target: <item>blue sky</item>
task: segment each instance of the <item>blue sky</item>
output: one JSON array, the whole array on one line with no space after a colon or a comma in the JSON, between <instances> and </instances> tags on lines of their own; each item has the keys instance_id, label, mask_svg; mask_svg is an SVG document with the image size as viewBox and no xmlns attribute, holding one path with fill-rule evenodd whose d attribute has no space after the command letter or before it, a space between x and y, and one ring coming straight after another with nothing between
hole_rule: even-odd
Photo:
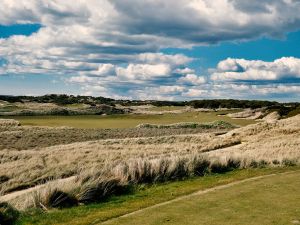
<instances>
[{"instance_id":1,"label":"blue sky","mask_svg":"<svg viewBox=\"0 0 300 225\"><path fill-rule=\"evenodd\" d=\"M15 0L4 0L0 10L0 94L19 95L39 95L53 93L60 93L101 96L117 98L134 99L184 100L214 98L261 99L283 101L300 101L300 2L291 0L255 1L250 3L234 0L217 0L212 2L207 0L152 1L87 0L79 2L51 0L44 1L39 4L33 0L28 0L25 4Z\"/></svg>"}]
</instances>

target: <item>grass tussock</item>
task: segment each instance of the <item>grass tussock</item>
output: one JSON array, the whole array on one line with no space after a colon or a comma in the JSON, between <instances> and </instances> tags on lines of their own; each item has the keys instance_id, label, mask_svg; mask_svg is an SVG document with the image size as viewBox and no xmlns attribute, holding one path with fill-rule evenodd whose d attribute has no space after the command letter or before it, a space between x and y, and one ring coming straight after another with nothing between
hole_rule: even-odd
<instances>
[{"instance_id":1,"label":"grass tussock","mask_svg":"<svg viewBox=\"0 0 300 225\"><path fill-rule=\"evenodd\" d=\"M130 192L141 185L146 185L185 179L193 177L204 176L208 174L220 174L237 169L254 167L277 166L294 166L286 160L274 164L262 161L256 161L246 162L238 158L216 159L211 159L200 156L193 156L188 158L173 157L157 159L153 160L139 159L134 160L117 165L106 165L106 167L96 170L95 168L89 172L86 171L77 176L76 180L68 185L62 185L52 184L38 190L28 195L24 198L19 198L14 204L19 206L20 209L37 208L47 211L52 208L65 208L84 204L97 203L107 201L111 196L125 194ZM26 201L26 204L21 203Z\"/></svg>"}]
</instances>

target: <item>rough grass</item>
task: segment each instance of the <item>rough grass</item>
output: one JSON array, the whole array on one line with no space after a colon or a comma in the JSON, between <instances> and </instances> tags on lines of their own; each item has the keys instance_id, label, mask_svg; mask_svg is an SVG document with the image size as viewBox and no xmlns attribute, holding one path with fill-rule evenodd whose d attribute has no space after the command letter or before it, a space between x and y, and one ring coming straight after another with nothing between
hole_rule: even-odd
<instances>
[{"instance_id":1,"label":"rough grass","mask_svg":"<svg viewBox=\"0 0 300 225\"><path fill-rule=\"evenodd\" d=\"M233 170L252 167L252 164L248 164L241 160L231 158L226 161L210 160L199 156L190 158L177 158L149 160L140 159L117 165L107 165L97 170L85 171L69 182L61 183L52 183L28 193L14 198L8 201L13 205L19 209L39 208L46 210L53 208L62 208L74 206L82 204L87 204L95 202L102 202L114 195L118 195L126 193L133 187L143 184L153 184L178 180L182 180L193 177L202 176L206 174L222 174ZM263 166L271 166L268 162ZM286 166L283 162L280 164Z\"/></svg>"},{"instance_id":2,"label":"rough grass","mask_svg":"<svg viewBox=\"0 0 300 225\"><path fill-rule=\"evenodd\" d=\"M223 135L218 135L211 133L192 135L174 135L159 137L116 139L112 139L62 145L20 151L4 150L0 151L0 177L6 176L0 187L3 194L43 183L50 179L64 178L76 175L75 179L67 180L70 182L50 183L31 192L9 198L2 197L18 209L37 208L47 211L52 208L61 208L96 202L104 202L112 196L126 193L134 187L141 185L154 184L185 179L215 173L219 174L242 168L273 167L298 165L300 157L299 147L300 143L300 115L292 118L270 123L264 122L233 130Z\"/></svg>"},{"instance_id":3,"label":"rough grass","mask_svg":"<svg viewBox=\"0 0 300 225\"><path fill-rule=\"evenodd\" d=\"M270 165L288 164L287 162L297 163L300 157L300 153L299 149L300 143L299 133L300 125L300 116L280 121L276 123L262 123L242 128L236 129L224 135L218 135L211 133L196 135L174 135L161 137L117 139L102 140L41 148L21 151L11 150L4 150L0 151L0 176L6 176L0 187L3 194L26 188L55 179L69 177L92 169L96 171L109 165L113 167L119 165L127 165L132 163L138 168L142 168L140 162L157 162L161 160L165 160L173 165L181 165L180 159L189 159L195 156L206 157L209 161L226 162L230 159L239 159L241 162L241 167L252 166L260 167ZM165 169L164 164L160 164L161 174ZM152 172L145 177L151 180ZM138 173L131 176L142 177ZM165 179L164 176L155 179ZM134 163L137 158L139 163Z\"/></svg>"},{"instance_id":4,"label":"rough grass","mask_svg":"<svg viewBox=\"0 0 300 225\"><path fill-rule=\"evenodd\" d=\"M165 129L143 128L110 129L85 129L62 127L58 128L44 127L22 127L24 126L16 127L8 127L0 126L0 150L8 149L11 150L22 150L52 146L57 145L96 140L115 139L131 138L150 137L190 134L200 134L206 132L226 132L233 128L227 127L208 127L204 128L200 126L194 128L190 127L172 128ZM13 120L4 120L7 121L15 121Z\"/></svg>"},{"instance_id":5,"label":"rough grass","mask_svg":"<svg viewBox=\"0 0 300 225\"><path fill-rule=\"evenodd\" d=\"M125 195L115 196L100 204L90 204L66 209L52 210L47 213L43 213L42 211L28 211L22 215L18 223L20 225L31 225L35 224L42 225L55 225L59 224L64 225L78 225L97 224L110 219L147 207L163 202L171 200L178 197L209 188L230 183L234 181L240 180L256 176L295 170L299 170L299 167L288 167L280 168L272 168L235 170L231 172L220 175L218 174L213 174L203 177L198 177L181 181L177 181L152 185L143 185L139 186L133 191Z\"/></svg>"}]
</instances>

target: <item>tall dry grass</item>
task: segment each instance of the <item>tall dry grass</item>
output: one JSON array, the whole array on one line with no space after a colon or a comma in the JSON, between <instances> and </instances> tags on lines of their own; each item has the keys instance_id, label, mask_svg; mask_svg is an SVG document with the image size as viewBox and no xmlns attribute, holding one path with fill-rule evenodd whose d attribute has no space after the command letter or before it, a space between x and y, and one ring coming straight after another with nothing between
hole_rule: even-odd
<instances>
[{"instance_id":1,"label":"tall dry grass","mask_svg":"<svg viewBox=\"0 0 300 225\"><path fill-rule=\"evenodd\" d=\"M46 189L47 185L35 190L37 194L34 198L31 193L9 199L10 203L19 208L38 207L47 209L53 207L64 207L68 204L72 205L103 201L113 194L120 194L139 184L151 184L159 182L182 179L193 176L201 176L207 173L221 173L238 168L273 166L289 166L299 163L300 155L300 115L296 117L270 123L264 122L233 130L223 135L218 135L211 133L192 135L173 135L161 137L114 139L77 143L23 151L1 151L0 177L4 175L10 178L1 184L1 188L4 193L8 193L13 188L18 188L28 184L38 184L41 179L47 180L67 177L76 175L76 179L58 184L48 184L52 188Z\"/></svg>"},{"instance_id":2,"label":"tall dry grass","mask_svg":"<svg viewBox=\"0 0 300 225\"><path fill-rule=\"evenodd\" d=\"M155 159L151 160L147 159L137 159L128 161L128 162L115 165L107 165L98 169L94 168L88 171L84 171L74 179L67 183L55 183L48 184L34 191L17 197L9 201L11 205L21 210L32 208L39 208L46 211L53 208L63 208L92 203L105 201L113 195L121 195L127 193L136 187L141 184L152 184L185 179L191 177L201 176L212 173L223 173L237 169L253 167L280 166L292 166L299 162L286 159L279 162L255 161L248 161L243 159L235 158L220 159L216 158L207 158L200 155L187 157L175 157Z\"/></svg>"}]
</instances>

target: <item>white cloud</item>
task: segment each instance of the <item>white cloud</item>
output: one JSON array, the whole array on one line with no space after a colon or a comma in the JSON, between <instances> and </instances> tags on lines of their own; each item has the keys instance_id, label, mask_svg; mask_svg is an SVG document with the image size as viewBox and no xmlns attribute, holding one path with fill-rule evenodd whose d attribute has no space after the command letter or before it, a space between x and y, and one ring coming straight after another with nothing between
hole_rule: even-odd
<instances>
[{"instance_id":1,"label":"white cloud","mask_svg":"<svg viewBox=\"0 0 300 225\"><path fill-rule=\"evenodd\" d=\"M202 97L220 96L225 97L235 95L241 91L240 97L247 96L248 91L251 95L260 94L265 96L269 93L297 93L299 85L289 83L288 79L300 79L300 59L294 58L283 58L270 62L239 59L228 59L220 62L218 66L211 75L211 80L206 80L201 76L197 76L194 69L190 69L188 65L193 59L182 54L170 55L158 52L162 49L170 47L175 48L190 48L194 46L213 44L224 41L243 41L255 39L262 37L283 38L287 32L300 30L300 2L295 0L268 0L262 1L254 0L250 2L238 0L144 0L82 0L78 1L64 0L45 0L41 1L31 0L2 0L0 6L0 24L37 23L43 25L40 30L28 37L19 35L4 39L0 39L0 58L5 60L5 64L0 66L0 75L13 74L50 74L72 77L67 81L82 85L86 93L101 93L112 96L130 96L136 94L141 97L151 98ZM254 86L252 82L262 80L277 83L272 86ZM186 84L194 87L187 91ZM149 87L161 87L156 89L149 89ZM284 79L286 84L279 84ZM173 85L178 81L180 86ZM226 84L218 85L225 80Z\"/></svg>"},{"instance_id":2,"label":"white cloud","mask_svg":"<svg viewBox=\"0 0 300 225\"><path fill-rule=\"evenodd\" d=\"M196 74L187 74L187 75L178 79L178 82L183 83L191 84L193 85L197 85L204 84L206 81L204 77L195 75Z\"/></svg>"},{"instance_id":3,"label":"white cloud","mask_svg":"<svg viewBox=\"0 0 300 225\"><path fill-rule=\"evenodd\" d=\"M124 68L122 67L118 67L116 68L116 72L117 76L122 77L128 78L129 80L133 80L137 79L142 80L150 80L156 77L163 77L170 76L171 72L171 68L170 65L164 64L158 64L154 65L148 64L129 64L128 67Z\"/></svg>"},{"instance_id":4,"label":"white cloud","mask_svg":"<svg viewBox=\"0 0 300 225\"><path fill-rule=\"evenodd\" d=\"M194 89L189 89L188 91L182 94L182 96L186 97L197 98L206 97L206 99L209 93L209 91L208 90Z\"/></svg>"},{"instance_id":5,"label":"white cloud","mask_svg":"<svg viewBox=\"0 0 300 225\"><path fill-rule=\"evenodd\" d=\"M174 85L176 86L160 86L158 90L157 89L158 93L163 94L170 94L179 93L183 92L186 88L182 86Z\"/></svg>"},{"instance_id":6,"label":"white cloud","mask_svg":"<svg viewBox=\"0 0 300 225\"><path fill-rule=\"evenodd\" d=\"M179 68L175 70L174 73L183 74L191 74L195 73L195 70L193 69L187 68L181 69Z\"/></svg>"},{"instance_id":7,"label":"white cloud","mask_svg":"<svg viewBox=\"0 0 300 225\"><path fill-rule=\"evenodd\" d=\"M115 66L112 64L100 64L99 66L96 74L104 76L107 75L111 75L115 73Z\"/></svg>"},{"instance_id":8,"label":"white cloud","mask_svg":"<svg viewBox=\"0 0 300 225\"><path fill-rule=\"evenodd\" d=\"M137 61L140 62L151 64L158 64L162 63L169 64L173 66L177 66L184 65L192 61L192 59L186 56L181 54L169 55L161 53L142 53L144 54L139 54L137 57Z\"/></svg>"},{"instance_id":9,"label":"white cloud","mask_svg":"<svg viewBox=\"0 0 300 225\"><path fill-rule=\"evenodd\" d=\"M91 82L94 80L92 77L84 76L77 76L75 77L71 77L69 80L69 82L74 83L83 83L83 84Z\"/></svg>"},{"instance_id":10,"label":"white cloud","mask_svg":"<svg viewBox=\"0 0 300 225\"><path fill-rule=\"evenodd\" d=\"M61 74L74 72L75 68L70 68L69 63L90 63L93 68L95 61L101 64L117 64L121 63L142 64L168 64L173 65L186 64L190 59L182 55L168 56L157 52L162 48L171 47L181 48L214 43L222 41L247 40L263 36L278 37L284 36L286 32L300 29L299 1L293 1L279 0L263 2L255 0L248 4L242 1L230 0L194 0L190 1L184 0L150 0L146 1L134 0L123 1L117 0L83 0L79 1L63 0L47 0L43 1L29 0L20 1L14 0L2 0L0 6L0 24L37 23L44 25L39 31L29 37L17 36L0 40L0 57L5 57L10 65L8 72L22 73L19 69L12 68L21 65L30 69L23 72L45 73L50 74L60 72ZM56 70L56 62L60 62L60 67ZM37 64L36 61L43 61L45 64ZM30 60L24 61L24 55ZM92 73L97 76L97 71ZM75 70L81 70L77 66Z\"/></svg>"},{"instance_id":11,"label":"white cloud","mask_svg":"<svg viewBox=\"0 0 300 225\"><path fill-rule=\"evenodd\" d=\"M217 67L216 72L212 73L211 79L216 81L219 80L226 80L230 81L237 80L278 80L288 78L300 78L300 59L292 57L284 57L271 62L267 62L259 60L232 59L230 58L220 62Z\"/></svg>"}]
</instances>

